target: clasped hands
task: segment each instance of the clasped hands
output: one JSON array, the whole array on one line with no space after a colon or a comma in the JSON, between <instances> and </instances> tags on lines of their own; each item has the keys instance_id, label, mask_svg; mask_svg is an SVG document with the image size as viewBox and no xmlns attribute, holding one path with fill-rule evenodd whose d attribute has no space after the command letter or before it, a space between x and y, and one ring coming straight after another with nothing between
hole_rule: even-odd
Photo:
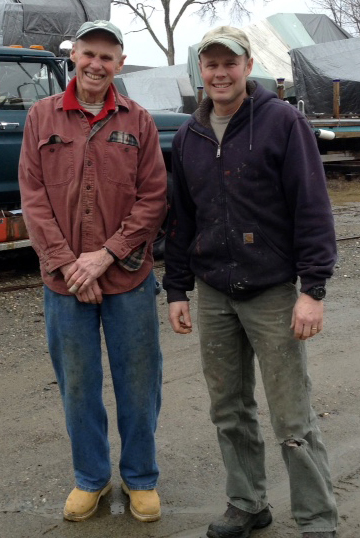
<instances>
[{"instance_id":1,"label":"clasped hands","mask_svg":"<svg viewBox=\"0 0 360 538\"><path fill-rule=\"evenodd\" d=\"M80 302L96 304L101 304L102 300L102 291L97 280L107 269L114 261L113 257L103 248L93 252L82 253L76 261L65 265L60 268L69 292L74 294Z\"/></svg>"}]
</instances>

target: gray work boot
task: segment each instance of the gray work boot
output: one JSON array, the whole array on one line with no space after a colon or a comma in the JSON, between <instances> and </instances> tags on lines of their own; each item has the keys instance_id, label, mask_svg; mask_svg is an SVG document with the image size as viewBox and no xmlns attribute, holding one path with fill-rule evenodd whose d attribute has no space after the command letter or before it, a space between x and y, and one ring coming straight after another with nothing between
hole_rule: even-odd
<instances>
[{"instance_id":1,"label":"gray work boot","mask_svg":"<svg viewBox=\"0 0 360 538\"><path fill-rule=\"evenodd\" d=\"M252 530L267 527L272 521L272 516L268 507L267 507L257 514L252 514L244 511L228 503L228 507L224 515L210 525L207 532L207 538L248 538Z\"/></svg>"}]
</instances>

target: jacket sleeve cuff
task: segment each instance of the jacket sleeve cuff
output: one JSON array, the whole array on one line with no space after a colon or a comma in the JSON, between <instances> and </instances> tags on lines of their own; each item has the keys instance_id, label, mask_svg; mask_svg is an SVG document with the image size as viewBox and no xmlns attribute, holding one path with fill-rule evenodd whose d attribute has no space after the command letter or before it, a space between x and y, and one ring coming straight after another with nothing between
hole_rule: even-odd
<instances>
[{"instance_id":1,"label":"jacket sleeve cuff","mask_svg":"<svg viewBox=\"0 0 360 538\"><path fill-rule=\"evenodd\" d=\"M169 303L181 301L189 301L189 299L184 291L175 289L168 289L167 292L167 302Z\"/></svg>"},{"instance_id":2,"label":"jacket sleeve cuff","mask_svg":"<svg viewBox=\"0 0 360 538\"><path fill-rule=\"evenodd\" d=\"M73 252L70 250L64 250L60 252L54 252L47 256L41 256L40 260L46 272L50 275L54 275L58 269L63 266L76 261L77 259Z\"/></svg>"},{"instance_id":3,"label":"jacket sleeve cuff","mask_svg":"<svg viewBox=\"0 0 360 538\"><path fill-rule=\"evenodd\" d=\"M303 293L305 293L312 288L316 286L326 286L326 281L325 279L317 280L311 280L311 281L306 279L305 281L303 280L301 280L300 292Z\"/></svg>"}]
</instances>

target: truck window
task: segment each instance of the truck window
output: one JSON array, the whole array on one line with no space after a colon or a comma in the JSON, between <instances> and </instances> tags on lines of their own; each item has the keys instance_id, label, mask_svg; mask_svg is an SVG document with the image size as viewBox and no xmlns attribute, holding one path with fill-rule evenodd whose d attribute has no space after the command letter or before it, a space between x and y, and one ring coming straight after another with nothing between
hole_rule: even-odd
<instances>
[{"instance_id":1,"label":"truck window","mask_svg":"<svg viewBox=\"0 0 360 538\"><path fill-rule=\"evenodd\" d=\"M48 64L37 62L13 62L9 61L0 63L0 109L15 110L26 110L37 101L48 96L62 91L62 90Z\"/></svg>"}]
</instances>

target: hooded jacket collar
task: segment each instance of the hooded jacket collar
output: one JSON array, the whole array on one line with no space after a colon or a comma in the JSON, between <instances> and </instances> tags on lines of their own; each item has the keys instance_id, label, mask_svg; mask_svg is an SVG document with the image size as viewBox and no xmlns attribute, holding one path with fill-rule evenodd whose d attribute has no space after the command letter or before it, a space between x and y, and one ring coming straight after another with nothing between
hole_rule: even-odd
<instances>
[{"instance_id":1,"label":"hooded jacket collar","mask_svg":"<svg viewBox=\"0 0 360 538\"><path fill-rule=\"evenodd\" d=\"M265 89L254 80L247 80L246 87L247 96L242 103L246 104L250 103L250 108L242 106L235 112L230 121L231 123L235 117L235 119L244 114L248 114L250 126L249 150L252 151L253 125L253 117L254 111L260 107L264 103L272 99L277 97L276 93ZM210 119L210 114L213 108L213 101L207 96L200 104L198 109L192 115L194 120L203 128L212 130ZM245 108L247 112L243 112Z\"/></svg>"},{"instance_id":2,"label":"hooded jacket collar","mask_svg":"<svg viewBox=\"0 0 360 538\"><path fill-rule=\"evenodd\" d=\"M210 114L213 108L213 102L208 96L200 103L199 107L193 114L194 119L202 125L207 128L211 128L210 118ZM274 92L269 92L260 86L259 86L257 82L252 80L248 80L246 84L246 91L248 96L244 100L245 103L251 97L257 100L262 94L262 90L268 94L269 94L268 98L277 96ZM237 111L234 115L237 115Z\"/></svg>"}]
</instances>

